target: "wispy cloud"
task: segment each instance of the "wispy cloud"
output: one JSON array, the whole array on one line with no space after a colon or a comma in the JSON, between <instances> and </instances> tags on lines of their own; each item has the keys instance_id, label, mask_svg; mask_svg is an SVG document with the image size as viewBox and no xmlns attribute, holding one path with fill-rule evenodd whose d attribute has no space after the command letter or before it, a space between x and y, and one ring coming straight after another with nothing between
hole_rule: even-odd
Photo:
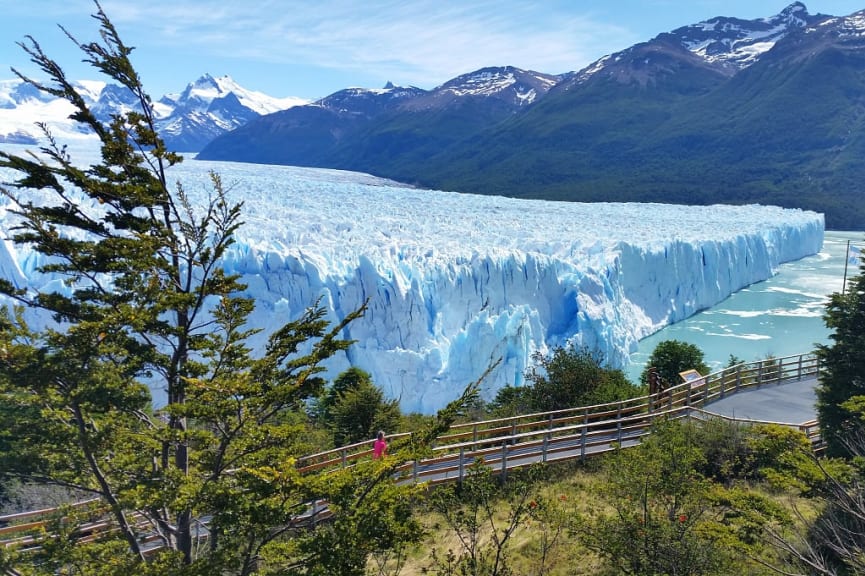
<instances>
[{"instance_id":1,"label":"wispy cloud","mask_svg":"<svg viewBox=\"0 0 865 576\"><path fill-rule=\"evenodd\" d=\"M276 63L302 63L341 70L359 70L404 83L442 82L458 74L491 65L512 65L553 73L581 68L597 57L639 41L630 31L594 18L590 13L579 14L570 2L537 4L523 2L489 1L466 2L450 0L412 1L376 0L364 3L345 0L324 0L314 3L274 0L249 3L224 0L177 1L159 0L131 3L119 0L104 0L103 5L118 28L131 30L151 44L194 46L197 50L220 58L237 57Z\"/></svg>"}]
</instances>

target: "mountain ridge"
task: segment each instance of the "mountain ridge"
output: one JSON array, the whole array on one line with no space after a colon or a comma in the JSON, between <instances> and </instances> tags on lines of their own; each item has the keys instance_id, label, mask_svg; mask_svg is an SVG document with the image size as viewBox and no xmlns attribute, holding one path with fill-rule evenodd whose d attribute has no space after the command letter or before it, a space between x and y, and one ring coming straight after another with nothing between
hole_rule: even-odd
<instances>
[{"instance_id":1,"label":"mountain ridge","mask_svg":"<svg viewBox=\"0 0 865 576\"><path fill-rule=\"evenodd\" d=\"M302 134L289 125L277 125L271 116L263 116L237 130L214 139L199 154L202 159L289 164L356 170L424 187L475 193L574 201L638 201L701 204L724 203L763 203L824 212L829 229L865 229L865 209L856 194L865 172L856 158L865 153L861 95L865 93L865 42L861 41L865 17L810 14L804 4L796 1L774 16L749 21L721 16L670 31L600 59L581 70L561 75L525 106L496 109L502 101L472 95L436 109L417 106L429 93L357 123L333 115L326 129L308 121ZM306 111L302 106L279 114L300 118ZM495 71L500 78L508 66L474 72ZM338 137L319 138L318 130Z\"/></svg>"},{"instance_id":2,"label":"mountain ridge","mask_svg":"<svg viewBox=\"0 0 865 576\"><path fill-rule=\"evenodd\" d=\"M205 73L178 93L166 94L154 102L158 127L169 148L183 152L196 152L212 139L241 125L254 118L307 102L298 98L275 98L266 94L245 89L228 76L215 77ZM0 85L0 143L36 144L42 136L41 130L33 124L44 120L55 135L65 138L86 138L75 122L68 120L74 109L68 102L48 96L25 82L18 80L1 80ZM109 122L114 113L140 108L131 91L123 87L99 81L85 80L73 83L81 92L94 114L103 122Z\"/></svg>"}]
</instances>

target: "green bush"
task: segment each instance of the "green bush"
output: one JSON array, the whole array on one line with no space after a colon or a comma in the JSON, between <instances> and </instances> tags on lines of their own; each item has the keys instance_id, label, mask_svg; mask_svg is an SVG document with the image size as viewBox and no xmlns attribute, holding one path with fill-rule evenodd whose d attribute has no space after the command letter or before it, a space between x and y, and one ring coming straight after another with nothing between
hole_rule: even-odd
<instances>
[{"instance_id":1,"label":"green bush","mask_svg":"<svg viewBox=\"0 0 865 576\"><path fill-rule=\"evenodd\" d=\"M630 383L621 370L603 367L601 357L586 348L578 348L573 345L567 348L556 347L550 355L535 354L533 358L537 364L525 375L531 387L529 394L529 402L534 411L545 411L618 401L632 397L637 391Z\"/></svg>"}]
</instances>

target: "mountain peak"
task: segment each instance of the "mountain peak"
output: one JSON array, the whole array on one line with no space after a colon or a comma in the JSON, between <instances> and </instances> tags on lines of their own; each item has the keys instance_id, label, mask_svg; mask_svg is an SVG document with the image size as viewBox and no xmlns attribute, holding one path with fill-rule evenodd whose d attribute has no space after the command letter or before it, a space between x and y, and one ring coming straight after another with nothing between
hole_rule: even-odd
<instances>
[{"instance_id":1,"label":"mountain peak","mask_svg":"<svg viewBox=\"0 0 865 576\"><path fill-rule=\"evenodd\" d=\"M499 96L506 93L514 92L521 103L529 103L534 100L539 93L544 94L560 80L558 76L523 70L512 66L502 66L498 67L485 67L457 77L436 88L434 92L451 95L456 97L475 96Z\"/></svg>"},{"instance_id":2,"label":"mountain peak","mask_svg":"<svg viewBox=\"0 0 865 576\"><path fill-rule=\"evenodd\" d=\"M791 4L784 9L779 15L784 16L789 16L798 14L801 15L808 15L808 10L805 4L801 2L797 1Z\"/></svg>"}]
</instances>

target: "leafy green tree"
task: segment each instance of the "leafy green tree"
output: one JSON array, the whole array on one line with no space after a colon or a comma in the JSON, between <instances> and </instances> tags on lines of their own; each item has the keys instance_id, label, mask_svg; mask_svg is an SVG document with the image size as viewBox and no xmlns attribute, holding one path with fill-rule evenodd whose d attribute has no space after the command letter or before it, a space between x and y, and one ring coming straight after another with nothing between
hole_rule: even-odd
<instances>
[{"instance_id":1,"label":"leafy green tree","mask_svg":"<svg viewBox=\"0 0 865 576\"><path fill-rule=\"evenodd\" d=\"M602 367L602 359L586 348L579 348L572 344L569 348L556 347L548 357L536 352L533 358L537 364L525 374L532 388L530 395L533 408L539 411L552 410L614 401L630 398L635 391L621 370Z\"/></svg>"},{"instance_id":2,"label":"leafy green tree","mask_svg":"<svg viewBox=\"0 0 865 576\"><path fill-rule=\"evenodd\" d=\"M98 136L102 160L82 168L43 126L46 144L33 157L0 152L0 167L15 171L21 176L2 190L10 209L21 218L10 239L38 254L38 271L60 278L58 291L35 293L0 279L0 291L19 305L0 314L0 479L65 487L98 499L116 529L94 542L78 541L73 530L61 523L39 554L21 555L20 572L40 564L47 573L118 574L309 574L323 554L349 554L344 547L317 551L314 540L292 520L308 502L328 497L337 513L356 509L369 494L378 494L380 506L400 506L377 512L396 522L388 546L414 536L390 469L381 466L328 472L326 483L315 473L301 474L295 465L297 455L311 452L303 416L306 403L323 391L322 362L351 344L339 335L364 309L355 311L332 327L318 303L271 335L263 352L254 356L246 341L257 331L245 325L254 305L236 276L226 274L219 264L241 224L241 205L229 202L218 175L213 174L210 201L193 206L180 183L170 186L167 170L181 159L166 149L155 128L153 105L131 63L130 52L97 2L101 42L80 43L67 33L89 63L133 93L138 107L101 124L58 64L30 37L20 45L49 80L41 83L15 71L24 82L74 105L73 119ZM447 414L387 466L421 455L432 435L455 416ZM352 521L353 539L373 539L374 524ZM31 329L35 312L52 316L55 324ZM155 410L150 389L164 390L168 404ZM147 552L144 541L153 541L158 548Z\"/></svg>"},{"instance_id":3,"label":"leafy green tree","mask_svg":"<svg viewBox=\"0 0 865 576\"><path fill-rule=\"evenodd\" d=\"M849 280L845 292L831 294L824 313L825 324L831 331L829 337L832 343L817 345L817 353L821 367L817 389L817 409L822 435L827 445L827 454L841 456L850 454L845 444L849 438L860 429L856 414L845 408L844 403L856 396L865 395L865 264L862 264L858 274Z\"/></svg>"},{"instance_id":4,"label":"leafy green tree","mask_svg":"<svg viewBox=\"0 0 865 576\"><path fill-rule=\"evenodd\" d=\"M649 368L655 367L662 381L667 387L678 384L682 381L679 373L686 370L693 369L704 375L708 374L709 369L704 360L704 353L695 345L677 340L666 340L658 344L647 361L646 367L641 374L641 383L648 386Z\"/></svg>"},{"instance_id":5,"label":"leafy green tree","mask_svg":"<svg viewBox=\"0 0 865 576\"><path fill-rule=\"evenodd\" d=\"M531 386L516 386L506 385L498 390L495 397L486 406L486 411L497 417L508 417L530 413L533 408L532 396L533 390Z\"/></svg>"},{"instance_id":6,"label":"leafy green tree","mask_svg":"<svg viewBox=\"0 0 865 576\"><path fill-rule=\"evenodd\" d=\"M330 419L328 423L334 430L334 442L337 446L354 443L373 438L378 430L393 431L400 425L401 415L398 401L394 399L386 400L381 389L374 385L367 373L360 371L365 377L358 379L352 386L344 388L336 397L330 410Z\"/></svg>"},{"instance_id":7,"label":"leafy green tree","mask_svg":"<svg viewBox=\"0 0 865 576\"><path fill-rule=\"evenodd\" d=\"M350 390L358 388L363 383L371 383L371 375L365 371L357 367L352 366L338 375L320 398L316 407L319 417L325 422L329 422L332 417L332 410L341 396Z\"/></svg>"}]
</instances>

